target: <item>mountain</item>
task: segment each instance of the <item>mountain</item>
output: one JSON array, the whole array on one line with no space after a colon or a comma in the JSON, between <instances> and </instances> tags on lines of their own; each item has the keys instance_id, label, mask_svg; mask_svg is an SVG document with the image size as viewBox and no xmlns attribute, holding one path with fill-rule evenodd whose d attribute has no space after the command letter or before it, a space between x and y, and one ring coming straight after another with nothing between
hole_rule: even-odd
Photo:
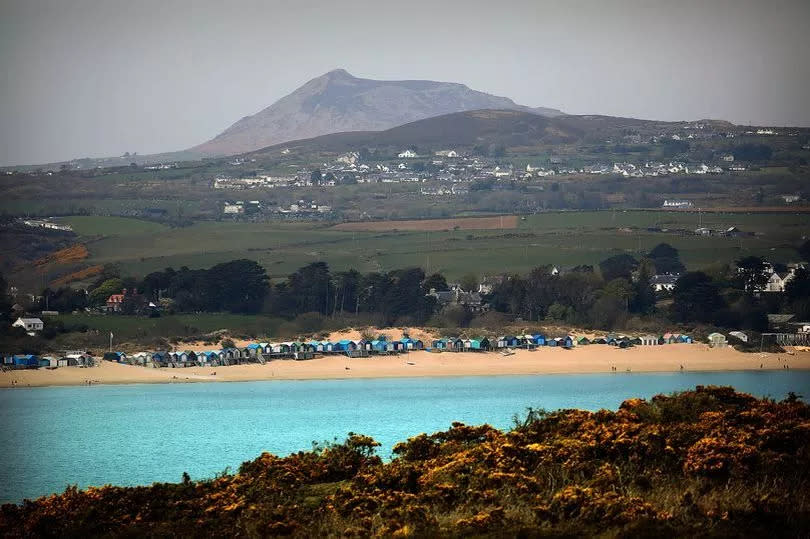
<instances>
[{"instance_id":1,"label":"mountain","mask_svg":"<svg viewBox=\"0 0 810 539\"><path fill-rule=\"evenodd\" d=\"M310 138L331 133L355 131L379 131L418 120L456 112L481 109L509 109L551 117L563 114L558 110L543 108L532 108L519 105L510 99L473 90L462 84L419 80L401 81L381 81L354 77L343 69L338 69L311 80L290 94L258 113L241 119L211 140L188 150L192 152L208 155L230 155L247 152L283 142Z\"/></svg>"},{"instance_id":2,"label":"mountain","mask_svg":"<svg viewBox=\"0 0 810 539\"><path fill-rule=\"evenodd\" d=\"M521 110L475 110L447 114L416 121L381 131L375 131L336 133L313 138L283 143L249 153L252 157L278 156L282 149L288 149L295 155L319 153L339 153L357 150L362 147L400 151L411 146L436 150L447 149L470 149L476 146L502 146L506 148L527 148L550 147L579 143L589 137L597 136L601 139L618 136L625 130L660 132L678 124L637 119L601 116L579 116L567 115L548 117Z\"/></svg>"}]
</instances>

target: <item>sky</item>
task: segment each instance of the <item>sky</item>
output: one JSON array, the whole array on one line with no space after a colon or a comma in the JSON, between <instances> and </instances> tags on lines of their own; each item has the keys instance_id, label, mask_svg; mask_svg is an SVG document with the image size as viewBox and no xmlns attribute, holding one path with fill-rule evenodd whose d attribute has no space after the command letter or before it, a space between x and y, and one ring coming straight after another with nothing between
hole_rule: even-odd
<instances>
[{"instance_id":1,"label":"sky","mask_svg":"<svg viewBox=\"0 0 810 539\"><path fill-rule=\"evenodd\" d=\"M498 0L430 1L344 0L337 2L306 0L0 0L0 165L44 163L83 157L116 156L128 151L142 154L180 150L208 140L242 117L260 111L309 80L337 67L359 77L394 80L425 79L465 83L473 89L509 97L521 104L557 108L572 114L601 114L665 120L723 119L742 124L810 126L810 0Z\"/></svg>"}]
</instances>

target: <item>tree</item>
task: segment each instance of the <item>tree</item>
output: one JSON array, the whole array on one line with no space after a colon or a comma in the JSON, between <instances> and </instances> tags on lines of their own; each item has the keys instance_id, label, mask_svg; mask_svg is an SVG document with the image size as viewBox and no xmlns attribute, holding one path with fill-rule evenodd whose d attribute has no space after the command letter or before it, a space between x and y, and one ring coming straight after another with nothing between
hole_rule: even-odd
<instances>
[{"instance_id":1,"label":"tree","mask_svg":"<svg viewBox=\"0 0 810 539\"><path fill-rule=\"evenodd\" d=\"M797 249L798 253L804 261L810 262L810 240L806 240L805 242L800 245Z\"/></svg>"},{"instance_id":2,"label":"tree","mask_svg":"<svg viewBox=\"0 0 810 539\"><path fill-rule=\"evenodd\" d=\"M311 172L310 177L311 183L316 186L321 184L323 179L320 169L316 169Z\"/></svg>"},{"instance_id":3,"label":"tree","mask_svg":"<svg viewBox=\"0 0 810 539\"><path fill-rule=\"evenodd\" d=\"M678 279L673 290L673 313L676 320L683 322L697 321L702 322L710 322L714 320L716 312L724 306L724 302L720 294L719 285L703 272L687 272Z\"/></svg>"},{"instance_id":4,"label":"tree","mask_svg":"<svg viewBox=\"0 0 810 539\"><path fill-rule=\"evenodd\" d=\"M785 288L785 296L791 310L799 319L804 320L810 319L810 270L803 268L796 269L793 279L789 280Z\"/></svg>"},{"instance_id":5,"label":"tree","mask_svg":"<svg viewBox=\"0 0 810 539\"><path fill-rule=\"evenodd\" d=\"M638 264L635 258L627 254L620 254L608 258L599 263L600 270L605 281L611 281L618 278L623 278L629 281L632 277L632 272L637 268Z\"/></svg>"},{"instance_id":6,"label":"tree","mask_svg":"<svg viewBox=\"0 0 810 539\"><path fill-rule=\"evenodd\" d=\"M590 311L590 317L593 325L607 329L612 329L622 325L626 319L627 312L624 300L609 294L604 294L595 302Z\"/></svg>"},{"instance_id":7,"label":"tree","mask_svg":"<svg viewBox=\"0 0 810 539\"><path fill-rule=\"evenodd\" d=\"M445 278L441 273L435 273L425 278L422 288L425 293L429 293L433 288L437 291L444 291L448 290L448 286L447 282Z\"/></svg>"},{"instance_id":8,"label":"tree","mask_svg":"<svg viewBox=\"0 0 810 539\"><path fill-rule=\"evenodd\" d=\"M762 257L753 256L749 256L738 260L735 263L738 269L738 274L742 284L742 288L751 294L764 289L769 279L769 275L766 271L766 263Z\"/></svg>"},{"instance_id":9,"label":"tree","mask_svg":"<svg viewBox=\"0 0 810 539\"><path fill-rule=\"evenodd\" d=\"M468 273L460 278L459 284L464 291L470 292L474 292L478 290L479 283L478 278L474 273Z\"/></svg>"},{"instance_id":10,"label":"tree","mask_svg":"<svg viewBox=\"0 0 810 539\"><path fill-rule=\"evenodd\" d=\"M630 311L635 313L648 314L654 310L656 301L655 294L650 282L651 274L651 263L645 259L640 264L637 278L633 284L633 296L630 303Z\"/></svg>"},{"instance_id":11,"label":"tree","mask_svg":"<svg viewBox=\"0 0 810 539\"><path fill-rule=\"evenodd\" d=\"M8 294L8 284L1 272L0 274L0 331L5 331L11 320L11 308L12 304L11 299Z\"/></svg>"},{"instance_id":12,"label":"tree","mask_svg":"<svg viewBox=\"0 0 810 539\"><path fill-rule=\"evenodd\" d=\"M660 243L651 250L646 256L653 261L656 274L677 274L685 271L685 267L679 259L679 253L677 249L666 243Z\"/></svg>"},{"instance_id":13,"label":"tree","mask_svg":"<svg viewBox=\"0 0 810 539\"><path fill-rule=\"evenodd\" d=\"M91 291L88 297L89 304L96 307L105 305L109 297L114 294L121 294L123 287L123 281L119 278L112 278L105 281L96 288Z\"/></svg>"},{"instance_id":14,"label":"tree","mask_svg":"<svg viewBox=\"0 0 810 539\"><path fill-rule=\"evenodd\" d=\"M208 310L223 310L233 313L255 314L260 311L268 290L268 277L263 267L253 260L241 259L215 265L206 272L203 281L203 298Z\"/></svg>"}]
</instances>

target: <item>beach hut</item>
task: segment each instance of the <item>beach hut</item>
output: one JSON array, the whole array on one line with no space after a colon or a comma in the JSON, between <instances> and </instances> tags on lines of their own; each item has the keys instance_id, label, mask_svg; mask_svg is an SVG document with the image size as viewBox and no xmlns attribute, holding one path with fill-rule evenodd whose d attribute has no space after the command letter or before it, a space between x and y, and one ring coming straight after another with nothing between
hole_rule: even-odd
<instances>
[{"instance_id":1,"label":"beach hut","mask_svg":"<svg viewBox=\"0 0 810 539\"><path fill-rule=\"evenodd\" d=\"M591 344L591 342L586 336L582 336L577 339L577 344L578 346Z\"/></svg>"},{"instance_id":2,"label":"beach hut","mask_svg":"<svg viewBox=\"0 0 810 539\"><path fill-rule=\"evenodd\" d=\"M259 343L260 351L261 354L267 354L272 353L272 348L270 344L266 342L261 342L263 343Z\"/></svg>"},{"instance_id":3,"label":"beach hut","mask_svg":"<svg viewBox=\"0 0 810 539\"><path fill-rule=\"evenodd\" d=\"M122 363L126 362L127 357L125 353L121 352L106 352L102 357L102 359L113 362Z\"/></svg>"},{"instance_id":4,"label":"beach hut","mask_svg":"<svg viewBox=\"0 0 810 539\"><path fill-rule=\"evenodd\" d=\"M550 347L554 347L558 346L558 342L559 343L557 338L551 338L546 340L546 346Z\"/></svg>"},{"instance_id":5,"label":"beach hut","mask_svg":"<svg viewBox=\"0 0 810 539\"><path fill-rule=\"evenodd\" d=\"M658 336L649 334L640 337L641 343L639 344L646 346L655 346L659 345L659 341Z\"/></svg>"},{"instance_id":6,"label":"beach hut","mask_svg":"<svg viewBox=\"0 0 810 539\"><path fill-rule=\"evenodd\" d=\"M38 356L31 354L25 354L23 355L17 355L13 356L13 364L14 368L19 369L35 369L40 367Z\"/></svg>"},{"instance_id":7,"label":"beach hut","mask_svg":"<svg viewBox=\"0 0 810 539\"><path fill-rule=\"evenodd\" d=\"M482 337L476 337L479 342L481 351L490 351L492 347L492 343L490 339L488 337L484 336Z\"/></svg>"},{"instance_id":8,"label":"beach hut","mask_svg":"<svg viewBox=\"0 0 810 539\"><path fill-rule=\"evenodd\" d=\"M710 347L715 348L721 348L727 346L727 341L726 337L722 334L714 332L708 335L708 342Z\"/></svg>"},{"instance_id":9,"label":"beach hut","mask_svg":"<svg viewBox=\"0 0 810 539\"><path fill-rule=\"evenodd\" d=\"M572 336L569 335L562 338L560 343L559 344L565 348L571 348L574 346L574 342L575 342Z\"/></svg>"},{"instance_id":10,"label":"beach hut","mask_svg":"<svg viewBox=\"0 0 810 539\"><path fill-rule=\"evenodd\" d=\"M512 335L505 335L507 336L502 336L498 338L497 345L498 348L511 348L519 346L519 341L517 337Z\"/></svg>"},{"instance_id":11,"label":"beach hut","mask_svg":"<svg viewBox=\"0 0 810 539\"><path fill-rule=\"evenodd\" d=\"M441 339L436 339L432 341L432 348L440 350L445 350L448 346L448 342L446 338L439 338Z\"/></svg>"},{"instance_id":12,"label":"beach hut","mask_svg":"<svg viewBox=\"0 0 810 539\"><path fill-rule=\"evenodd\" d=\"M167 367L171 358L170 357L168 352L162 351L158 351L152 354L152 361L153 365L160 367Z\"/></svg>"},{"instance_id":13,"label":"beach hut","mask_svg":"<svg viewBox=\"0 0 810 539\"><path fill-rule=\"evenodd\" d=\"M607 344L607 338L603 336L599 336L601 337L596 337L590 342L593 344Z\"/></svg>"},{"instance_id":14,"label":"beach hut","mask_svg":"<svg viewBox=\"0 0 810 539\"><path fill-rule=\"evenodd\" d=\"M666 345L667 344L674 344L678 342L678 337L676 334L670 333L665 333L663 336Z\"/></svg>"},{"instance_id":15,"label":"beach hut","mask_svg":"<svg viewBox=\"0 0 810 539\"><path fill-rule=\"evenodd\" d=\"M679 342L682 343L691 344L693 341L692 337L684 334L679 336Z\"/></svg>"},{"instance_id":16,"label":"beach hut","mask_svg":"<svg viewBox=\"0 0 810 539\"><path fill-rule=\"evenodd\" d=\"M353 351L357 349L357 345L353 340L344 339L337 342L334 347L334 351L339 352L344 352Z\"/></svg>"},{"instance_id":17,"label":"beach hut","mask_svg":"<svg viewBox=\"0 0 810 539\"><path fill-rule=\"evenodd\" d=\"M48 356L39 358L38 365L41 368L47 368L54 367L54 368L58 366L56 358Z\"/></svg>"},{"instance_id":18,"label":"beach hut","mask_svg":"<svg viewBox=\"0 0 810 539\"><path fill-rule=\"evenodd\" d=\"M624 349L632 347L635 344L629 339L622 339L617 341L617 345L620 349Z\"/></svg>"},{"instance_id":19,"label":"beach hut","mask_svg":"<svg viewBox=\"0 0 810 539\"><path fill-rule=\"evenodd\" d=\"M533 342L538 346L545 346L546 342L546 337L543 335L539 333L533 333L532 336Z\"/></svg>"},{"instance_id":20,"label":"beach hut","mask_svg":"<svg viewBox=\"0 0 810 539\"><path fill-rule=\"evenodd\" d=\"M415 341L412 339L408 337L404 337L399 341L401 344L403 349L406 350L411 350L415 348L415 344L414 346Z\"/></svg>"}]
</instances>

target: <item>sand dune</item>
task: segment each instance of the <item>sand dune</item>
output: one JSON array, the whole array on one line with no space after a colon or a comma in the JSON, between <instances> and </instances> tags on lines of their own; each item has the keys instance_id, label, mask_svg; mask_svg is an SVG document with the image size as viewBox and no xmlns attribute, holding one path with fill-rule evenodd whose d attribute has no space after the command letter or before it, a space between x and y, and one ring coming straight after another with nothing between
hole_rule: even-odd
<instances>
[{"instance_id":1,"label":"sand dune","mask_svg":"<svg viewBox=\"0 0 810 539\"><path fill-rule=\"evenodd\" d=\"M617 372L677 372L682 368L687 371L719 371L773 369L810 369L810 351L798 351L793 354L745 354L729 348L711 349L702 344L678 344L656 347L636 347L624 350L604 345L591 345L568 350L553 348L541 348L535 351L520 350L510 357L495 353L433 353L421 351L401 355L351 359L343 356L326 356L307 361L278 360L262 365L257 364L210 368L156 369L102 362L101 366L90 368L67 368L0 372L0 387L14 387L68 385L83 385L89 382L107 384L148 383L186 383L202 381L229 381L357 378L510 375L569 373L608 373L615 367Z\"/></svg>"}]
</instances>

